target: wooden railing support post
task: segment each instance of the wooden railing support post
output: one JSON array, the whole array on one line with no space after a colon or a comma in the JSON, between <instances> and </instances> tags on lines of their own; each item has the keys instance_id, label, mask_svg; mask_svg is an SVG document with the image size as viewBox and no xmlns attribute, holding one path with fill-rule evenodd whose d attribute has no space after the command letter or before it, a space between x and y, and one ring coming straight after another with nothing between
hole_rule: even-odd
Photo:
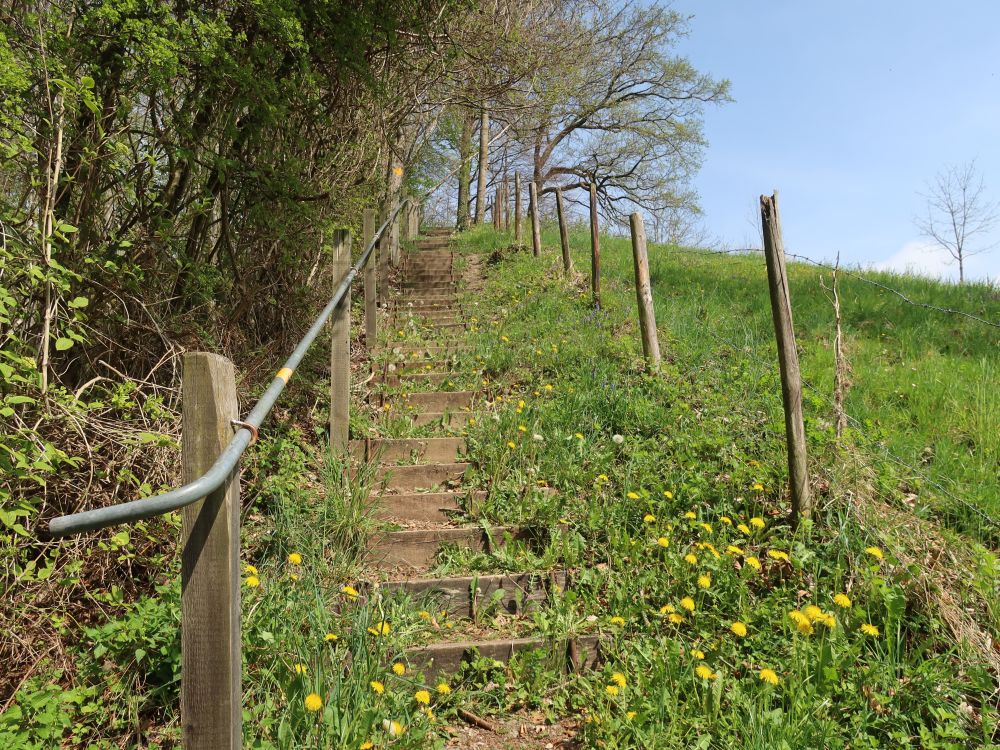
<instances>
[{"instance_id":1,"label":"wooden railing support post","mask_svg":"<svg viewBox=\"0 0 1000 750\"><path fill-rule=\"evenodd\" d=\"M812 510L809 484L804 424L801 393L801 379L794 332L792 312L778 208L778 196L776 191L772 196L760 196L760 202L765 255L773 320L776 336L785 420L791 501L791 521L794 526L802 518L809 518Z\"/></svg>"},{"instance_id":2,"label":"wooden railing support post","mask_svg":"<svg viewBox=\"0 0 1000 750\"><path fill-rule=\"evenodd\" d=\"M411 239L411 231L412 223L410 219L410 213L412 209L412 205L410 203L406 203L400 213L400 236L402 240L407 240Z\"/></svg>"},{"instance_id":3,"label":"wooden railing support post","mask_svg":"<svg viewBox=\"0 0 1000 750\"><path fill-rule=\"evenodd\" d=\"M375 346L377 338L377 297L376 258L370 258L364 269L365 329L365 340L367 349L371 351ZM362 247L366 248L373 239L375 231L376 213L374 209L365 209L363 213Z\"/></svg>"},{"instance_id":4,"label":"wooden railing support post","mask_svg":"<svg viewBox=\"0 0 1000 750\"><path fill-rule=\"evenodd\" d=\"M595 183L591 182L589 187L590 205L590 220L592 259L592 292L594 305L599 309L601 305L600 284L600 247L598 217L597 189Z\"/></svg>"},{"instance_id":5,"label":"wooden railing support post","mask_svg":"<svg viewBox=\"0 0 1000 750\"><path fill-rule=\"evenodd\" d=\"M378 295L377 300L380 306L384 304L387 298L388 288L389 247L388 230L380 236L375 252L376 256L368 262L377 262L378 283L377 288ZM389 214L387 208L383 207L380 213L378 221L378 226L385 222Z\"/></svg>"},{"instance_id":6,"label":"wooden railing support post","mask_svg":"<svg viewBox=\"0 0 1000 750\"><path fill-rule=\"evenodd\" d=\"M556 188L555 192L556 196L557 212L564 269L564 273L567 275L572 271L572 263L569 246L568 234L563 206L562 194L560 188Z\"/></svg>"},{"instance_id":7,"label":"wooden railing support post","mask_svg":"<svg viewBox=\"0 0 1000 750\"><path fill-rule=\"evenodd\" d=\"M534 256L539 257L541 248L540 226L537 187L535 181L529 182L529 209L531 222L532 236L532 251Z\"/></svg>"},{"instance_id":8,"label":"wooden railing support post","mask_svg":"<svg viewBox=\"0 0 1000 750\"><path fill-rule=\"evenodd\" d=\"M331 317L331 341L330 368L331 372L330 437L331 450L339 453L346 452L348 442L350 379L350 307L351 295L349 287L335 308ZM351 234L346 230L337 230L333 236L333 271L334 287L338 286L350 269L351 261Z\"/></svg>"},{"instance_id":9,"label":"wooden railing support post","mask_svg":"<svg viewBox=\"0 0 1000 750\"><path fill-rule=\"evenodd\" d=\"M514 200L514 216L515 244L519 247L523 245L522 216L522 205L521 182L520 174L516 171L515 175L514 188L515 193Z\"/></svg>"},{"instance_id":10,"label":"wooden railing support post","mask_svg":"<svg viewBox=\"0 0 1000 750\"><path fill-rule=\"evenodd\" d=\"M181 704L182 739L184 750L241 750L242 744L240 592L241 578L239 549L240 527L239 472L237 468L223 486L205 498L182 509L182 620L181 643L182 659ZM182 408L183 413L182 460L184 482L192 482L209 469L233 437L232 420L239 418L233 362L214 353L194 352L183 355Z\"/></svg>"},{"instance_id":11,"label":"wooden railing support post","mask_svg":"<svg viewBox=\"0 0 1000 750\"><path fill-rule=\"evenodd\" d=\"M641 215L636 212L631 214L630 221L638 311L643 351L648 372L658 372L661 361L651 288L645 230Z\"/></svg>"}]
</instances>

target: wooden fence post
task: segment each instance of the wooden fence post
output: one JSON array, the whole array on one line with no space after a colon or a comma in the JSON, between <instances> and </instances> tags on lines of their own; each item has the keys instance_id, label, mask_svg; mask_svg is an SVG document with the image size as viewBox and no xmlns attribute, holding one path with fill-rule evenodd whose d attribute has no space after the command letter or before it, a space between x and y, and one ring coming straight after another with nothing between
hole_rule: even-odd
<instances>
[{"instance_id":1,"label":"wooden fence post","mask_svg":"<svg viewBox=\"0 0 1000 750\"><path fill-rule=\"evenodd\" d=\"M331 322L331 348L330 361L331 379L330 392L331 396L330 413L330 444L333 451L346 452L348 441L350 381L350 306L351 298L350 286L332 313ZM334 287L339 285L349 270L351 262L351 236L348 230L337 230L333 236L333 269Z\"/></svg>"},{"instance_id":2,"label":"wooden fence post","mask_svg":"<svg viewBox=\"0 0 1000 750\"><path fill-rule=\"evenodd\" d=\"M630 221L638 311L643 350L648 372L655 372L659 370L661 359L653 303L649 270L645 230L641 215L637 212L631 214Z\"/></svg>"},{"instance_id":3,"label":"wooden fence post","mask_svg":"<svg viewBox=\"0 0 1000 750\"><path fill-rule=\"evenodd\" d=\"M377 261L378 283L377 290L378 294L377 299L379 306L383 305L387 301L388 287L388 259L389 249L388 228L380 237L375 251L376 256L372 261ZM380 227L385 221L389 214L387 208L383 207L377 221L377 227Z\"/></svg>"},{"instance_id":4,"label":"wooden fence post","mask_svg":"<svg viewBox=\"0 0 1000 750\"><path fill-rule=\"evenodd\" d=\"M520 247L523 243L522 218L521 177L516 171L515 176L515 185L514 216L515 238L515 244Z\"/></svg>"},{"instance_id":5,"label":"wooden fence post","mask_svg":"<svg viewBox=\"0 0 1000 750\"><path fill-rule=\"evenodd\" d=\"M505 175L502 184L503 223L503 230L506 232L510 231L511 221L510 198L510 187L509 178Z\"/></svg>"},{"instance_id":6,"label":"wooden fence post","mask_svg":"<svg viewBox=\"0 0 1000 750\"><path fill-rule=\"evenodd\" d=\"M407 202L400 211L400 238L403 240L409 240L411 237L410 232L412 224L410 217L411 205Z\"/></svg>"},{"instance_id":7,"label":"wooden fence post","mask_svg":"<svg viewBox=\"0 0 1000 750\"><path fill-rule=\"evenodd\" d=\"M377 336L377 291L376 268L377 257L371 257L364 270L365 327L365 336L366 348L370 351L375 347ZM375 231L376 213L374 209L365 209L363 213L363 228L362 232L363 242L362 251L369 245L373 238Z\"/></svg>"},{"instance_id":8,"label":"wooden fence post","mask_svg":"<svg viewBox=\"0 0 1000 750\"><path fill-rule=\"evenodd\" d=\"M593 301L596 307L600 308L601 304L600 287L600 248L598 218L597 189L595 182L591 182L589 187L590 203L590 220L592 255L592 287Z\"/></svg>"},{"instance_id":9,"label":"wooden fence post","mask_svg":"<svg viewBox=\"0 0 1000 750\"><path fill-rule=\"evenodd\" d=\"M801 392L801 379L795 339L778 206L778 195L776 191L771 197L760 195L760 202L766 264L773 321L776 335L785 420L791 499L792 504L791 519L793 526L802 518L810 517L812 508L810 494Z\"/></svg>"},{"instance_id":10,"label":"wooden fence post","mask_svg":"<svg viewBox=\"0 0 1000 750\"><path fill-rule=\"evenodd\" d=\"M241 750L242 744L240 588L241 572L239 552L240 526L239 471L238 467L220 489L182 510L182 619L181 640L182 662L181 701L182 742L185 750ZM184 482L192 482L209 469L233 437L232 419L239 419L234 367L228 359L212 353L196 352L183 354L182 409L182 462Z\"/></svg>"},{"instance_id":11,"label":"wooden fence post","mask_svg":"<svg viewBox=\"0 0 1000 750\"><path fill-rule=\"evenodd\" d=\"M541 247L539 214L537 188L536 183L532 180L529 184L529 209L531 221L532 235L532 250L535 257L539 257Z\"/></svg>"},{"instance_id":12,"label":"wooden fence post","mask_svg":"<svg viewBox=\"0 0 1000 750\"><path fill-rule=\"evenodd\" d=\"M564 273L568 275L572 269L572 263L569 246L568 235L564 213L561 189L557 187L555 191L556 196L557 212L564 269Z\"/></svg>"},{"instance_id":13,"label":"wooden fence post","mask_svg":"<svg viewBox=\"0 0 1000 750\"><path fill-rule=\"evenodd\" d=\"M416 238L419 234L420 212L420 204L415 203L411 205L410 221L411 219L411 228L410 232L411 238Z\"/></svg>"},{"instance_id":14,"label":"wooden fence post","mask_svg":"<svg viewBox=\"0 0 1000 750\"><path fill-rule=\"evenodd\" d=\"M502 229L502 216L501 193L499 185L498 185L495 190L492 212L492 214L494 229L499 233Z\"/></svg>"}]
</instances>

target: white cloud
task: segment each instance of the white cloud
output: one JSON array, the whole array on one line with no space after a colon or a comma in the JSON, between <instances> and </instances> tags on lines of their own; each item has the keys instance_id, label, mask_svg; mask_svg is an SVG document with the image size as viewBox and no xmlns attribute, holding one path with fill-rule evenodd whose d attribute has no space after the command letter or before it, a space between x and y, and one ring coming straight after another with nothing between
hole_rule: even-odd
<instances>
[{"instance_id":1,"label":"white cloud","mask_svg":"<svg viewBox=\"0 0 1000 750\"><path fill-rule=\"evenodd\" d=\"M905 243L898 251L887 258L872 264L873 269L903 273L907 273L951 281L958 281L958 264L946 250L924 240L912 240ZM967 257L965 261L965 275L967 280L983 280L1000 278L1000 251Z\"/></svg>"}]
</instances>

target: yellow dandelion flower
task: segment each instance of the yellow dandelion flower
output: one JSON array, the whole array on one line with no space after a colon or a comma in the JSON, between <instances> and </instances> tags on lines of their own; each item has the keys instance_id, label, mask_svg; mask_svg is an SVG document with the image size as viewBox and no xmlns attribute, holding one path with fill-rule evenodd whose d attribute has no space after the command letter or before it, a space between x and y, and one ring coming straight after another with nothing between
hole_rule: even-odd
<instances>
[{"instance_id":1,"label":"yellow dandelion flower","mask_svg":"<svg viewBox=\"0 0 1000 750\"><path fill-rule=\"evenodd\" d=\"M626 687L627 683L626 677L623 673L617 672L612 674L611 679L610 677L611 682L621 688Z\"/></svg>"},{"instance_id":2,"label":"yellow dandelion flower","mask_svg":"<svg viewBox=\"0 0 1000 750\"><path fill-rule=\"evenodd\" d=\"M507 447L511 448L512 449L516 448L516 444L512 441L507 441Z\"/></svg>"},{"instance_id":3,"label":"yellow dandelion flower","mask_svg":"<svg viewBox=\"0 0 1000 750\"><path fill-rule=\"evenodd\" d=\"M370 741L365 741L359 746L359 750L373 750L374 746L374 743Z\"/></svg>"},{"instance_id":4,"label":"yellow dandelion flower","mask_svg":"<svg viewBox=\"0 0 1000 750\"><path fill-rule=\"evenodd\" d=\"M719 519L721 523L722 523L728 526L732 526L733 524L732 520L730 517L726 516L721 516Z\"/></svg>"},{"instance_id":5,"label":"yellow dandelion flower","mask_svg":"<svg viewBox=\"0 0 1000 750\"><path fill-rule=\"evenodd\" d=\"M252 565L248 564L244 566L244 571L249 574L255 575L259 574L257 568Z\"/></svg>"},{"instance_id":6,"label":"yellow dandelion flower","mask_svg":"<svg viewBox=\"0 0 1000 750\"><path fill-rule=\"evenodd\" d=\"M554 387L550 384L546 384L545 386L544 384L544 390L548 392L552 391Z\"/></svg>"},{"instance_id":7,"label":"yellow dandelion flower","mask_svg":"<svg viewBox=\"0 0 1000 750\"><path fill-rule=\"evenodd\" d=\"M628 499L638 500L640 496L637 493L633 491L629 491L627 494Z\"/></svg>"},{"instance_id":8,"label":"yellow dandelion flower","mask_svg":"<svg viewBox=\"0 0 1000 750\"><path fill-rule=\"evenodd\" d=\"M704 664L696 666L695 672L698 677L704 680L714 680L719 676Z\"/></svg>"},{"instance_id":9,"label":"yellow dandelion flower","mask_svg":"<svg viewBox=\"0 0 1000 750\"><path fill-rule=\"evenodd\" d=\"M528 428L524 425L519 425L517 429L518 429L519 432L525 433L527 429Z\"/></svg>"},{"instance_id":10,"label":"yellow dandelion flower","mask_svg":"<svg viewBox=\"0 0 1000 750\"><path fill-rule=\"evenodd\" d=\"M764 490L764 486L759 482L753 484L751 489L754 491L761 492L765 491Z\"/></svg>"},{"instance_id":11,"label":"yellow dandelion flower","mask_svg":"<svg viewBox=\"0 0 1000 750\"><path fill-rule=\"evenodd\" d=\"M506 343L507 343L511 340L505 335L503 335L502 337L501 335L501 340Z\"/></svg>"},{"instance_id":12,"label":"yellow dandelion flower","mask_svg":"<svg viewBox=\"0 0 1000 750\"><path fill-rule=\"evenodd\" d=\"M778 550L768 550L767 555L771 558L780 561L790 561L789 555L786 552Z\"/></svg>"},{"instance_id":13,"label":"yellow dandelion flower","mask_svg":"<svg viewBox=\"0 0 1000 750\"><path fill-rule=\"evenodd\" d=\"M663 496L667 498L668 499L672 499L674 494L670 491L663 491Z\"/></svg>"},{"instance_id":14,"label":"yellow dandelion flower","mask_svg":"<svg viewBox=\"0 0 1000 750\"><path fill-rule=\"evenodd\" d=\"M523 409L527 403L522 399L518 401L518 407L519 409Z\"/></svg>"},{"instance_id":15,"label":"yellow dandelion flower","mask_svg":"<svg viewBox=\"0 0 1000 750\"><path fill-rule=\"evenodd\" d=\"M684 616L678 613L671 613L668 617L669 622L673 624L682 624L685 620Z\"/></svg>"},{"instance_id":16,"label":"yellow dandelion flower","mask_svg":"<svg viewBox=\"0 0 1000 750\"><path fill-rule=\"evenodd\" d=\"M672 613L676 611L672 604L664 604L659 610L660 614L668 614Z\"/></svg>"},{"instance_id":17,"label":"yellow dandelion flower","mask_svg":"<svg viewBox=\"0 0 1000 750\"><path fill-rule=\"evenodd\" d=\"M884 560L884 554L880 548L872 546L865 549L865 552L871 556L881 561Z\"/></svg>"},{"instance_id":18,"label":"yellow dandelion flower","mask_svg":"<svg viewBox=\"0 0 1000 750\"><path fill-rule=\"evenodd\" d=\"M726 549L726 555L742 555L743 551L740 547L733 545L728 545Z\"/></svg>"},{"instance_id":19,"label":"yellow dandelion flower","mask_svg":"<svg viewBox=\"0 0 1000 750\"><path fill-rule=\"evenodd\" d=\"M808 617L800 611L794 610L789 613L789 617L794 621L799 632L805 635L811 635L814 631L813 627Z\"/></svg>"},{"instance_id":20,"label":"yellow dandelion flower","mask_svg":"<svg viewBox=\"0 0 1000 750\"><path fill-rule=\"evenodd\" d=\"M695 513L691 511L689 511L684 514L684 518L689 520L693 520L697 517Z\"/></svg>"},{"instance_id":21,"label":"yellow dandelion flower","mask_svg":"<svg viewBox=\"0 0 1000 750\"><path fill-rule=\"evenodd\" d=\"M747 536L751 534L750 528L744 523L739 523L736 528L743 534Z\"/></svg>"},{"instance_id":22,"label":"yellow dandelion flower","mask_svg":"<svg viewBox=\"0 0 1000 750\"><path fill-rule=\"evenodd\" d=\"M429 705L430 701L430 695L429 691L425 690L418 690L414 695L414 700L419 704L425 705Z\"/></svg>"},{"instance_id":23,"label":"yellow dandelion flower","mask_svg":"<svg viewBox=\"0 0 1000 750\"><path fill-rule=\"evenodd\" d=\"M681 599L680 604L681 607L689 612L695 612L695 604L694 600L690 597L685 597Z\"/></svg>"},{"instance_id":24,"label":"yellow dandelion flower","mask_svg":"<svg viewBox=\"0 0 1000 750\"><path fill-rule=\"evenodd\" d=\"M400 662L397 662L392 665L392 672L398 676L401 676L405 674L406 668L404 664Z\"/></svg>"},{"instance_id":25,"label":"yellow dandelion flower","mask_svg":"<svg viewBox=\"0 0 1000 750\"><path fill-rule=\"evenodd\" d=\"M297 574L291 573L289 576L292 581L297 581L299 580L299 576Z\"/></svg>"},{"instance_id":26,"label":"yellow dandelion flower","mask_svg":"<svg viewBox=\"0 0 1000 750\"><path fill-rule=\"evenodd\" d=\"M846 609L850 608L853 604L851 599L846 594L840 593L835 595L833 599L834 603L839 607Z\"/></svg>"},{"instance_id":27,"label":"yellow dandelion flower","mask_svg":"<svg viewBox=\"0 0 1000 750\"><path fill-rule=\"evenodd\" d=\"M646 513L643 518L644 523L650 524L656 522L656 517L652 514Z\"/></svg>"},{"instance_id":28,"label":"yellow dandelion flower","mask_svg":"<svg viewBox=\"0 0 1000 750\"><path fill-rule=\"evenodd\" d=\"M584 435L581 433L577 432L576 434L575 432L575 437L579 440L584 440Z\"/></svg>"},{"instance_id":29,"label":"yellow dandelion flower","mask_svg":"<svg viewBox=\"0 0 1000 750\"><path fill-rule=\"evenodd\" d=\"M713 533L713 527L709 524L704 522L699 524L699 526L709 534Z\"/></svg>"},{"instance_id":30,"label":"yellow dandelion flower","mask_svg":"<svg viewBox=\"0 0 1000 750\"><path fill-rule=\"evenodd\" d=\"M444 682L440 682L436 687L436 692L443 695L451 694L452 690L449 684Z\"/></svg>"},{"instance_id":31,"label":"yellow dandelion flower","mask_svg":"<svg viewBox=\"0 0 1000 750\"><path fill-rule=\"evenodd\" d=\"M757 557L753 556L745 558L745 563L759 572L762 568L762 565Z\"/></svg>"},{"instance_id":32,"label":"yellow dandelion flower","mask_svg":"<svg viewBox=\"0 0 1000 750\"><path fill-rule=\"evenodd\" d=\"M618 626L625 626L625 619L620 616L612 616L610 619L610 624Z\"/></svg>"},{"instance_id":33,"label":"yellow dandelion flower","mask_svg":"<svg viewBox=\"0 0 1000 750\"><path fill-rule=\"evenodd\" d=\"M338 636L333 633L329 632L324 635L324 641L329 642L334 642L338 640Z\"/></svg>"},{"instance_id":34,"label":"yellow dandelion flower","mask_svg":"<svg viewBox=\"0 0 1000 750\"><path fill-rule=\"evenodd\" d=\"M605 483L609 481L609 476L605 474L601 474L597 476L597 481L603 483Z\"/></svg>"},{"instance_id":35,"label":"yellow dandelion flower","mask_svg":"<svg viewBox=\"0 0 1000 750\"><path fill-rule=\"evenodd\" d=\"M302 565L302 556L298 553L290 553L287 559L290 564L295 565Z\"/></svg>"},{"instance_id":36,"label":"yellow dandelion flower","mask_svg":"<svg viewBox=\"0 0 1000 750\"><path fill-rule=\"evenodd\" d=\"M815 622L821 617L823 613L820 607L813 605L808 605L802 609L802 613L808 618L810 622Z\"/></svg>"},{"instance_id":37,"label":"yellow dandelion flower","mask_svg":"<svg viewBox=\"0 0 1000 750\"><path fill-rule=\"evenodd\" d=\"M698 560L697 556L692 553L687 553L683 559L688 563L692 565L697 564Z\"/></svg>"},{"instance_id":38,"label":"yellow dandelion flower","mask_svg":"<svg viewBox=\"0 0 1000 750\"><path fill-rule=\"evenodd\" d=\"M374 626L368 628L368 632L374 635L388 635L391 629L391 628L388 622L383 621L378 623Z\"/></svg>"},{"instance_id":39,"label":"yellow dandelion flower","mask_svg":"<svg viewBox=\"0 0 1000 750\"><path fill-rule=\"evenodd\" d=\"M257 575L250 575L245 579L244 583L247 587L254 588L259 587L261 582Z\"/></svg>"},{"instance_id":40,"label":"yellow dandelion flower","mask_svg":"<svg viewBox=\"0 0 1000 750\"><path fill-rule=\"evenodd\" d=\"M384 684L379 681L375 680L370 682L370 687L376 694L380 695L384 694L385 690Z\"/></svg>"},{"instance_id":41,"label":"yellow dandelion flower","mask_svg":"<svg viewBox=\"0 0 1000 750\"><path fill-rule=\"evenodd\" d=\"M430 619L431 616L429 612L425 610L421 610L416 614L422 619Z\"/></svg>"},{"instance_id":42,"label":"yellow dandelion flower","mask_svg":"<svg viewBox=\"0 0 1000 750\"><path fill-rule=\"evenodd\" d=\"M746 625L739 621L735 621L730 626L730 631L737 636L741 638L746 637L748 630Z\"/></svg>"},{"instance_id":43,"label":"yellow dandelion flower","mask_svg":"<svg viewBox=\"0 0 1000 750\"><path fill-rule=\"evenodd\" d=\"M402 735L405 731L405 727L399 722L395 720L387 720L383 720L383 727L390 736L396 737Z\"/></svg>"},{"instance_id":44,"label":"yellow dandelion flower","mask_svg":"<svg viewBox=\"0 0 1000 750\"><path fill-rule=\"evenodd\" d=\"M878 637L880 634L879 628L874 625L869 623L865 623L860 626L860 631L864 634L868 636L874 637Z\"/></svg>"},{"instance_id":45,"label":"yellow dandelion flower","mask_svg":"<svg viewBox=\"0 0 1000 750\"><path fill-rule=\"evenodd\" d=\"M705 656L704 652L698 649L693 649L691 652L692 657L697 660L704 660Z\"/></svg>"},{"instance_id":46,"label":"yellow dandelion flower","mask_svg":"<svg viewBox=\"0 0 1000 750\"><path fill-rule=\"evenodd\" d=\"M658 537L657 541L658 547L665 548L669 546L669 538L660 536L662 537Z\"/></svg>"},{"instance_id":47,"label":"yellow dandelion flower","mask_svg":"<svg viewBox=\"0 0 1000 750\"><path fill-rule=\"evenodd\" d=\"M836 619L833 614L829 613L822 613L816 620L829 629L833 629L836 627L837 623Z\"/></svg>"},{"instance_id":48,"label":"yellow dandelion flower","mask_svg":"<svg viewBox=\"0 0 1000 750\"><path fill-rule=\"evenodd\" d=\"M779 683L780 679L774 670L766 668L759 671L759 677L762 681L773 686Z\"/></svg>"},{"instance_id":49,"label":"yellow dandelion flower","mask_svg":"<svg viewBox=\"0 0 1000 750\"><path fill-rule=\"evenodd\" d=\"M316 693L311 693L304 698L304 704L306 709L311 712L315 712L321 710L323 703L322 698Z\"/></svg>"},{"instance_id":50,"label":"yellow dandelion flower","mask_svg":"<svg viewBox=\"0 0 1000 750\"><path fill-rule=\"evenodd\" d=\"M359 593L356 589L348 585L342 586L341 592L350 599L355 599L359 597Z\"/></svg>"},{"instance_id":51,"label":"yellow dandelion flower","mask_svg":"<svg viewBox=\"0 0 1000 750\"><path fill-rule=\"evenodd\" d=\"M302 663L296 663L292 666L296 674L303 675L308 672L308 668L306 664Z\"/></svg>"},{"instance_id":52,"label":"yellow dandelion flower","mask_svg":"<svg viewBox=\"0 0 1000 750\"><path fill-rule=\"evenodd\" d=\"M703 574L698 577L697 582L698 586L703 589L708 589L711 585L711 578L710 574Z\"/></svg>"},{"instance_id":53,"label":"yellow dandelion flower","mask_svg":"<svg viewBox=\"0 0 1000 750\"><path fill-rule=\"evenodd\" d=\"M758 529L762 529L765 528L765 521L760 517L752 517L750 520L750 525Z\"/></svg>"},{"instance_id":54,"label":"yellow dandelion flower","mask_svg":"<svg viewBox=\"0 0 1000 750\"><path fill-rule=\"evenodd\" d=\"M605 689L606 694L612 697L615 697L619 695L619 688L615 685L607 685Z\"/></svg>"},{"instance_id":55,"label":"yellow dandelion flower","mask_svg":"<svg viewBox=\"0 0 1000 750\"><path fill-rule=\"evenodd\" d=\"M637 712L635 711L627 711L626 716L627 720L631 721L632 720L637 716Z\"/></svg>"}]
</instances>

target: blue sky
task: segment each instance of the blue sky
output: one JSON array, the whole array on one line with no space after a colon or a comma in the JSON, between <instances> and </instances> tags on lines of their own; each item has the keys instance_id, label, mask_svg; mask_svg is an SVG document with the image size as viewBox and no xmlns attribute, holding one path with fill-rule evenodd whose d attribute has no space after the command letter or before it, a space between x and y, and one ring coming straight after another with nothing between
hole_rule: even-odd
<instances>
[{"instance_id":1,"label":"blue sky","mask_svg":"<svg viewBox=\"0 0 1000 750\"><path fill-rule=\"evenodd\" d=\"M695 182L705 214L704 224L711 238L734 247L760 246L754 221L758 195L778 188L787 251L831 260L839 251L844 262L957 277L957 266L944 264L945 256L927 249L912 219L924 210L926 183L947 165L975 159L990 198L1000 201L1000 0L980 0L949 3L840 0L836 3L727 0L676 0L671 7L691 18L689 35L677 49L700 70L731 81L734 103L706 110L705 133L710 143L702 169ZM967 260L966 277L1000 279L1000 247ZM990 240L1000 241L999 226Z\"/></svg>"}]
</instances>

